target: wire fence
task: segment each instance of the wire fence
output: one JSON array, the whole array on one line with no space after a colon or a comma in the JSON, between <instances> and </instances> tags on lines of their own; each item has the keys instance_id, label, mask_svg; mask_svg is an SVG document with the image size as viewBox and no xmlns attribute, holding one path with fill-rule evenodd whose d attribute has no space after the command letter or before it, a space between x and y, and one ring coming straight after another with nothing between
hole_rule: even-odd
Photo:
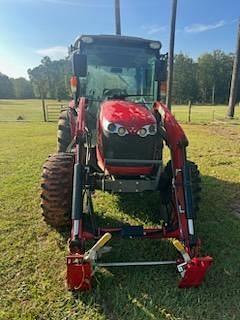
<instances>
[{"instance_id":1,"label":"wire fence","mask_svg":"<svg viewBox=\"0 0 240 320\"><path fill-rule=\"evenodd\" d=\"M185 105L173 105L172 112L177 120L181 123L202 124L219 123L224 122L235 124L240 124L240 106L236 105L234 119L232 120L227 119L227 105L218 105L214 106L210 105L191 105L191 110L189 110L189 106ZM0 121L8 121L12 122L19 121L44 121L43 109L41 100L34 99L36 100L0 100ZM50 122L57 122L60 112L68 107L68 101L45 100L46 120Z\"/></svg>"},{"instance_id":2,"label":"wire fence","mask_svg":"<svg viewBox=\"0 0 240 320\"><path fill-rule=\"evenodd\" d=\"M46 121L49 122L57 122L59 117L59 115L62 111L66 109L66 105L62 104L50 103L48 105L47 103L45 108L46 112Z\"/></svg>"},{"instance_id":3,"label":"wire fence","mask_svg":"<svg viewBox=\"0 0 240 320\"><path fill-rule=\"evenodd\" d=\"M44 115L43 110L42 101L38 99L29 99L25 100L0 100L0 121L8 122L23 121L27 122L40 121L44 121ZM67 108L68 104L68 101L45 100L46 120L56 122L60 113L62 109Z\"/></svg>"},{"instance_id":4,"label":"wire fence","mask_svg":"<svg viewBox=\"0 0 240 320\"><path fill-rule=\"evenodd\" d=\"M236 106L234 119L229 119L227 116L227 106L223 105L218 105L214 106L210 105L192 105L191 107L182 105L180 106L173 106L172 111L175 117L178 121L183 123L202 124L219 123L224 122L240 124L240 105Z\"/></svg>"}]
</instances>

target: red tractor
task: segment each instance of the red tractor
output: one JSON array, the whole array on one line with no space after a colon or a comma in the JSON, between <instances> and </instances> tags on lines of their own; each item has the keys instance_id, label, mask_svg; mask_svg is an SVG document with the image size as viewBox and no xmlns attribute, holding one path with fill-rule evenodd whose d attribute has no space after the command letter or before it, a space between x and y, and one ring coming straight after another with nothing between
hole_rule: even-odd
<instances>
[{"instance_id":1,"label":"red tractor","mask_svg":"<svg viewBox=\"0 0 240 320\"><path fill-rule=\"evenodd\" d=\"M176 263L181 279L178 287L195 287L199 286L212 262L211 256L199 257L200 242L195 233L195 222L198 206L200 187L200 179L197 165L187 160L186 151L188 141L182 129L169 110L161 101L161 85L165 82L167 71L166 55L160 55L161 42L139 38L116 35L81 35L70 48L73 76L70 81L74 98L70 103L68 109L61 114L58 127L58 153L51 156L44 165L42 187L42 203L43 215L47 223L58 228L71 224L71 236L69 242L69 254L67 258L67 285L70 290L86 290L91 288L93 275L95 268L103 266L107 267L131 265L156 265ZM155 192L165 210L164 223L159 224L162 218L160 207L158 227L151 227L123 225L117 228L104 228L97 226L94 212L92 196L96 189L114 193L134 193ZM103 245L113 236L127 238L136 238L169 239L180 253L176 261L154 261L107 263L98 263L99 251L104 251ZM164 142L170 150L171 159L164 168L162 158ZM95 246L86 251L85 244L87 240L96 240Z\"/></svg>"}]
</instances>

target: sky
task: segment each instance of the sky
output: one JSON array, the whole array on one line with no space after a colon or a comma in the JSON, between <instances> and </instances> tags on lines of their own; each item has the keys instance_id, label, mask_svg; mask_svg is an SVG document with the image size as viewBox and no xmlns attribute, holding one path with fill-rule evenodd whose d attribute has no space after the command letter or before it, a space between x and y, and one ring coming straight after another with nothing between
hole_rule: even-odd
<instances>
[{"instance_id":1,"label":"sky","mask_svg":"<svg viewBox=\"0 0 240 320\"><path fill-rule=\"evenodd\" d=\"M0 0L0 72L12 77L27 77L27 69L39 65L42 57L47 55L52 59L64 58L67 54L67 48L79 34L114 34L115 30L114 13L114 0ZM240 0L178 0L175 52L182 52L196 59L201 54L219 49L229 52L235 52L236 42L237 25L240 13ZM143 37L149 39L160 40L163 46L162 54L168 51L172 0L121 0L121 22L123 35Z\"/></svg>"}]
</instances>

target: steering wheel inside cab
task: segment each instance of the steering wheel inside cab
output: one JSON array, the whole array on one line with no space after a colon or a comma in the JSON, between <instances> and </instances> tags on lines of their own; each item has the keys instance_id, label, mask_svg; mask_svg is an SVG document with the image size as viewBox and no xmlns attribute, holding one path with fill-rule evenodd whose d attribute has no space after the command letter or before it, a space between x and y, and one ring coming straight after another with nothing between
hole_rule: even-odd
<instances>
[{"instance_id":1,"label":"steering wheel inside cab","mask_svg":"<svg viewBox=\"0 0 240 320\"><path fill-rule=\"evenodd\" d=\"M114 88L110 89L106 88L103 91L103 97L108 100L113 99L121 99L121 100L126 98L126 96L128 96L127 90L125 89Z\"/></svg>"}]
</instances>

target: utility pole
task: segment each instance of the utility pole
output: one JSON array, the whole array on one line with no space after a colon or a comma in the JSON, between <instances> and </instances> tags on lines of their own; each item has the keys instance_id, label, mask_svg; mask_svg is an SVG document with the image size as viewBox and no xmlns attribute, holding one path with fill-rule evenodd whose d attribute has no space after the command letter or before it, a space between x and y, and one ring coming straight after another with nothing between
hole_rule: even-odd
<instances>
[{"instance_id":1,"label":"utility pole","mask_svg":"<svg viewBox=\"0 0 240 320\"><path fill-rule=\"evenodd\" d=\"M172 96L172 91L173 75L174 55L175 34L176 23L177 5L177 0L172 0L172 14L171 21L170 40L169 50L168 61L168 72L167 91L167 95L166 104L169 109L170 110L171 110Z\"/></svg>"},{"instance_id":2,"label":"utility pole","mask_svg":"<svg viewBox=\"0 0 240 320\"><path fill-rule=\"evenodd\" d=\"M237 45L236 54L234 60L232 75L231 86L229 101L228 110L227 116L230 118L233 118L234 116L236 102L238 85L239 79L240 58L240 18L239 20L238 26Z\"/></svg>"},{"instance_id":3,"label":"utility pole","mask_svg":"<svg viewBox=\"0 0 240 320\"><path fill-rule=\"evenodd\" d=\"M115 0L115 25L116 35L121 35L121 25L120 10L120 0Z\"/></svg>"}]
</instances>

